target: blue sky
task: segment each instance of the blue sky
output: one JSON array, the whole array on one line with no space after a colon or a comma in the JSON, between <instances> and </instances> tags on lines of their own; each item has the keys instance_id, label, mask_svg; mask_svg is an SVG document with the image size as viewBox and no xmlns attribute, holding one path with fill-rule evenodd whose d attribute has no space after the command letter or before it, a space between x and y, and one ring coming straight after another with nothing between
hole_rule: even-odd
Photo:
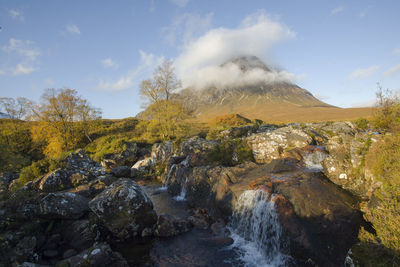
<instances>
[{"instance_id":1,"label":"blue sky","mask_svg":"<svg viewBox=\"0 0 400 267\"><path fill-rule=\"evenodd\" d=\"M187 0L98 1L53 1L49 0L23 1L0 0L0 97L14 97L23 96L38 101L45 88L74 88L93 105L102 108L104 118L120 118L133 116L141 110L142 99L138 95L140 81L149 77L158 64L164 59L174 59L178 76L187 84L202 82L212 69L237 54L253 54L279 69L279 75L286 77L306 89L325 102L342 107L349 107L371 104L375 96L377 81L385 88L400 90L400 35L398 31L400 24L400 1L366 1L310 1L250 1L229 0L211 1Z\"/></svg>"}]
</instances>

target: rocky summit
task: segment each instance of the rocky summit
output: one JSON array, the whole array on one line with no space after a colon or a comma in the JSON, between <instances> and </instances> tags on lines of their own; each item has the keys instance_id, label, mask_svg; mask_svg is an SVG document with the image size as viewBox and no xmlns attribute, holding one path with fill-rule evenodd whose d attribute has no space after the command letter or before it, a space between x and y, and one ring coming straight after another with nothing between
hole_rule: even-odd
<instances>
[{"instance_id":1,"label":"rocky summit","mask_svg":"<svg viewBox=\"0 0 400 267\"><path fill-rule=\"evenodd\" d=\"M136 144L130 144L123 153L105 155L104 167L89 158L84 150L73 152L66 159L63 167L41 177L19 189L13 189L13 182L19 176L3 173L1 178L0 227L0 266L333 266L343 266L349 259L349 251L356 242L360 226L369 229L363 215L374 189L379 187L371 173L363 164L359 148L370 142L375 142L381 136L360 130L351 122L318 123L278 125L263 125L235 127L220 132L215 140L209 140L196 136L183 140L179 143L170 141L156 144L139 154Z\"/></svg>"}]
</instances>

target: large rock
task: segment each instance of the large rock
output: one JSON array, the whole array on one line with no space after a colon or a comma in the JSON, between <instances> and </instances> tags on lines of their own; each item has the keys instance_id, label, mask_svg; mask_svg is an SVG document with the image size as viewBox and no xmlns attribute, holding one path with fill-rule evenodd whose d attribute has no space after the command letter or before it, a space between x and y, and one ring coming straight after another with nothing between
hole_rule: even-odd
<instances>
[{"instance_id":1,"label":"large rock","mask_svg":"<svg viewBox=\"0 0 400 267\"><path fill-rule=\"evenodd\" d=\"M54 171L35 181L34 183L39 184L38 189L45 192L54 192L64 190L72 187L71 177L72 173L70 171L62 169L58 169Z\"/></svg>"},{"instance_id":2,"label":"large rock","mask_svg":"<svg viewBox=\"0 0 400 267\"><path fill-rule=\"evenodd\" d=\"M94 267L107 267L111 266L126 267L129 265L124 258L117 252L112 251L110 247L107 243L98 243L92 247L76 255L59 262L55 265L58 267L66 266L75 267L93 266Z\"/></svg>"},{"instance_id":3,"label":"large rock","mask_svg":"<svg viewBox=\"0 0 400 267\"><path fill-rule=\"evenodd\" d=\"M136 182L128 179L120 178L107 189L90 201L89 206L91 210L95 213L109 230L119 239L127 239L136 236L140 236L145 228L150 228L156 223L157 215L153 209L153 205L151 201Z\"/></svg>"},{"instance_id":4,"label":"large rock","mask_svg":"<svg viewBox=\"0 0 400 267\"><path fill-rule=\"evenodd\" d=\"M39 201L39 208L38 215L45 218L52 219L77 219L81 217L89 210L88 205L88 199L79 195L72 193L66 192L68 193L49 193Z\"/></svg>"},{"instance_id":5,"label":"large rock","mask_svg":"<svg viewBox=\"0 0 400 267\"><path fill-rule=\"evenodd\" d=\"M78 151L72 152L65 158L66 168L70 170L74 173L79 173L88 176L96 177L97 176L104 174L104 170L99 163L95 162L91 158L87 156L86 151L82 149L79 149Z\"/></svg>"},{"instance_id":6,"label":"large rock","mask_svg":"<svg viewBox=\"0 0 400 267\"><path fill-rule=\"evenodd\" d=\"M173 144L172 141L167 141L163 143L157 143L153 145L151 154L152 158L154 158L156 163L165 163L169 161L169 160L174 154Z\"/></svg>"},{"instance_id":7,"label":"large rock","mask_svg":"<svg viewBox=\"0 0 400 267\"><path fill-rule=\"evenodd\" d=\"M266 163L274 159L280 158L284 151L293 148L302 148L307 146L313 142L313 138L309 134L302 130L296 128L292 126L287 126L271 131L253 134L246 138L252 149L254 158L258 163Z\"/></svg>"},{"instance_id":8,"label":"large rock","mask_svg":"<svg viewBox=\"0 0 400 267\"><path fill-rule=\"evenodd\" d=\"M282 225L283 234L288 241L290 254L299 260L305 262L309 259L321 266L342 266L350 247L357 242L358 231L363 221L358 202L354 196L332 183L321 173L309 172L294 174L294 175L281 182L275 184L273 192L278 194L272 199L276 204L279 220Z\"/></svg>"}]
</instances>

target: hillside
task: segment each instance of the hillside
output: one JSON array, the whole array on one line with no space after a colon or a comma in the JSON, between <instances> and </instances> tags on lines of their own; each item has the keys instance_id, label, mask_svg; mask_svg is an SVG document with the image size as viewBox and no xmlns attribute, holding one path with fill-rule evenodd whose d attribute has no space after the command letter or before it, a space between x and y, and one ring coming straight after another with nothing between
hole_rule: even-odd
<instances>
[{"instance_id":1,"label":"hillside","mask_svg":"<svg viewBox=\"0 0 400 267\"><path fill-rule=\"evenodd\" d=\"M335 120L350 120L362 117L370 117L372 112L372 108L339 108L323 102L314 97L310 92L290 82L280 78L281 73L268 68L258 57L242 57L234 59L221 65L220 68L224 68L228 65L233 66L237 66L240 70L239 76L248 78L253 76L259 80L252 81L247 79L238 84L212 85L202 88L185 88L175 95L175 98L181 100L188 107L193 110L197 121L207 121L217 116L228 114L238 114L251 119L260 119L270 122L305 122Z\"/></svg>"}]
</instances>

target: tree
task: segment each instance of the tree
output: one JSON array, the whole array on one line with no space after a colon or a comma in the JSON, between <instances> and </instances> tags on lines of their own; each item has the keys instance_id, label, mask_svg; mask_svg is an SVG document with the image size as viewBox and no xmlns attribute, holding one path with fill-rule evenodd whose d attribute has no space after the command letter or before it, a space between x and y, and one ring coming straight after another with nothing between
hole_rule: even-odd
<instances>
[{"instance_id":1,"label":"tree","mask_svg":"<svg viewBox=\"0 0 400 267\"><path fill-rule=\"evenodd\" d=\"M7 114L13 119L18 119L20 120L26 118L28 114L30 102L29 100L23 97L19 97L15 99L6 97L1 97L0 100L0 107L3 112Z\"/></svg>"},{"instance_id":2,"label":"tree","mask_svg":"<svg viewBox=\"0 0 400 267\"><path fill-rule=\"evenodd\" d=\"M174 138L185 128L183 122L187 116L187 112L181 102L176 99L172 99L171 96L181 87L181 83L175 75L172 61L165 61L158 67L151 78L141 82L140 91L141 96L147 100L145 104L146 110L144 113L145 117L150 118L149 130L153 135L158 136L163 140Z\"/></svg>"},{"instance_id":3,"label":"tree","mask_svg":"<svg viewBox=\"0 0 400 267\"><path fill-rule=\"evenodd\" d=\"M82 142L82 138L86 137L91 143L91 139L89 134L94 122L101 117L101 111L93 107L84 99L77 95L77 91L70 89L47 89L41 98L41 103L36 105L32 105L33 120L40 122L33 131L35 140L45 140L47 143L45 153L52 157L56 157L63 152L74 149Z\"/></svg>"},{"instance_id":4,"label":"tree","mask_svg":"<svg viewBox=\"0 0 400 267\"><path fill-rule=\"evenodd\" d=\"M388 89L384 90L378 82L378 90L376 94L377 102L378 107L374 114L373 123L375 127L381 130L386 131L400 126L400 101L397 95L392 92L392 91Z\"/></svg>"}]
</instances>

